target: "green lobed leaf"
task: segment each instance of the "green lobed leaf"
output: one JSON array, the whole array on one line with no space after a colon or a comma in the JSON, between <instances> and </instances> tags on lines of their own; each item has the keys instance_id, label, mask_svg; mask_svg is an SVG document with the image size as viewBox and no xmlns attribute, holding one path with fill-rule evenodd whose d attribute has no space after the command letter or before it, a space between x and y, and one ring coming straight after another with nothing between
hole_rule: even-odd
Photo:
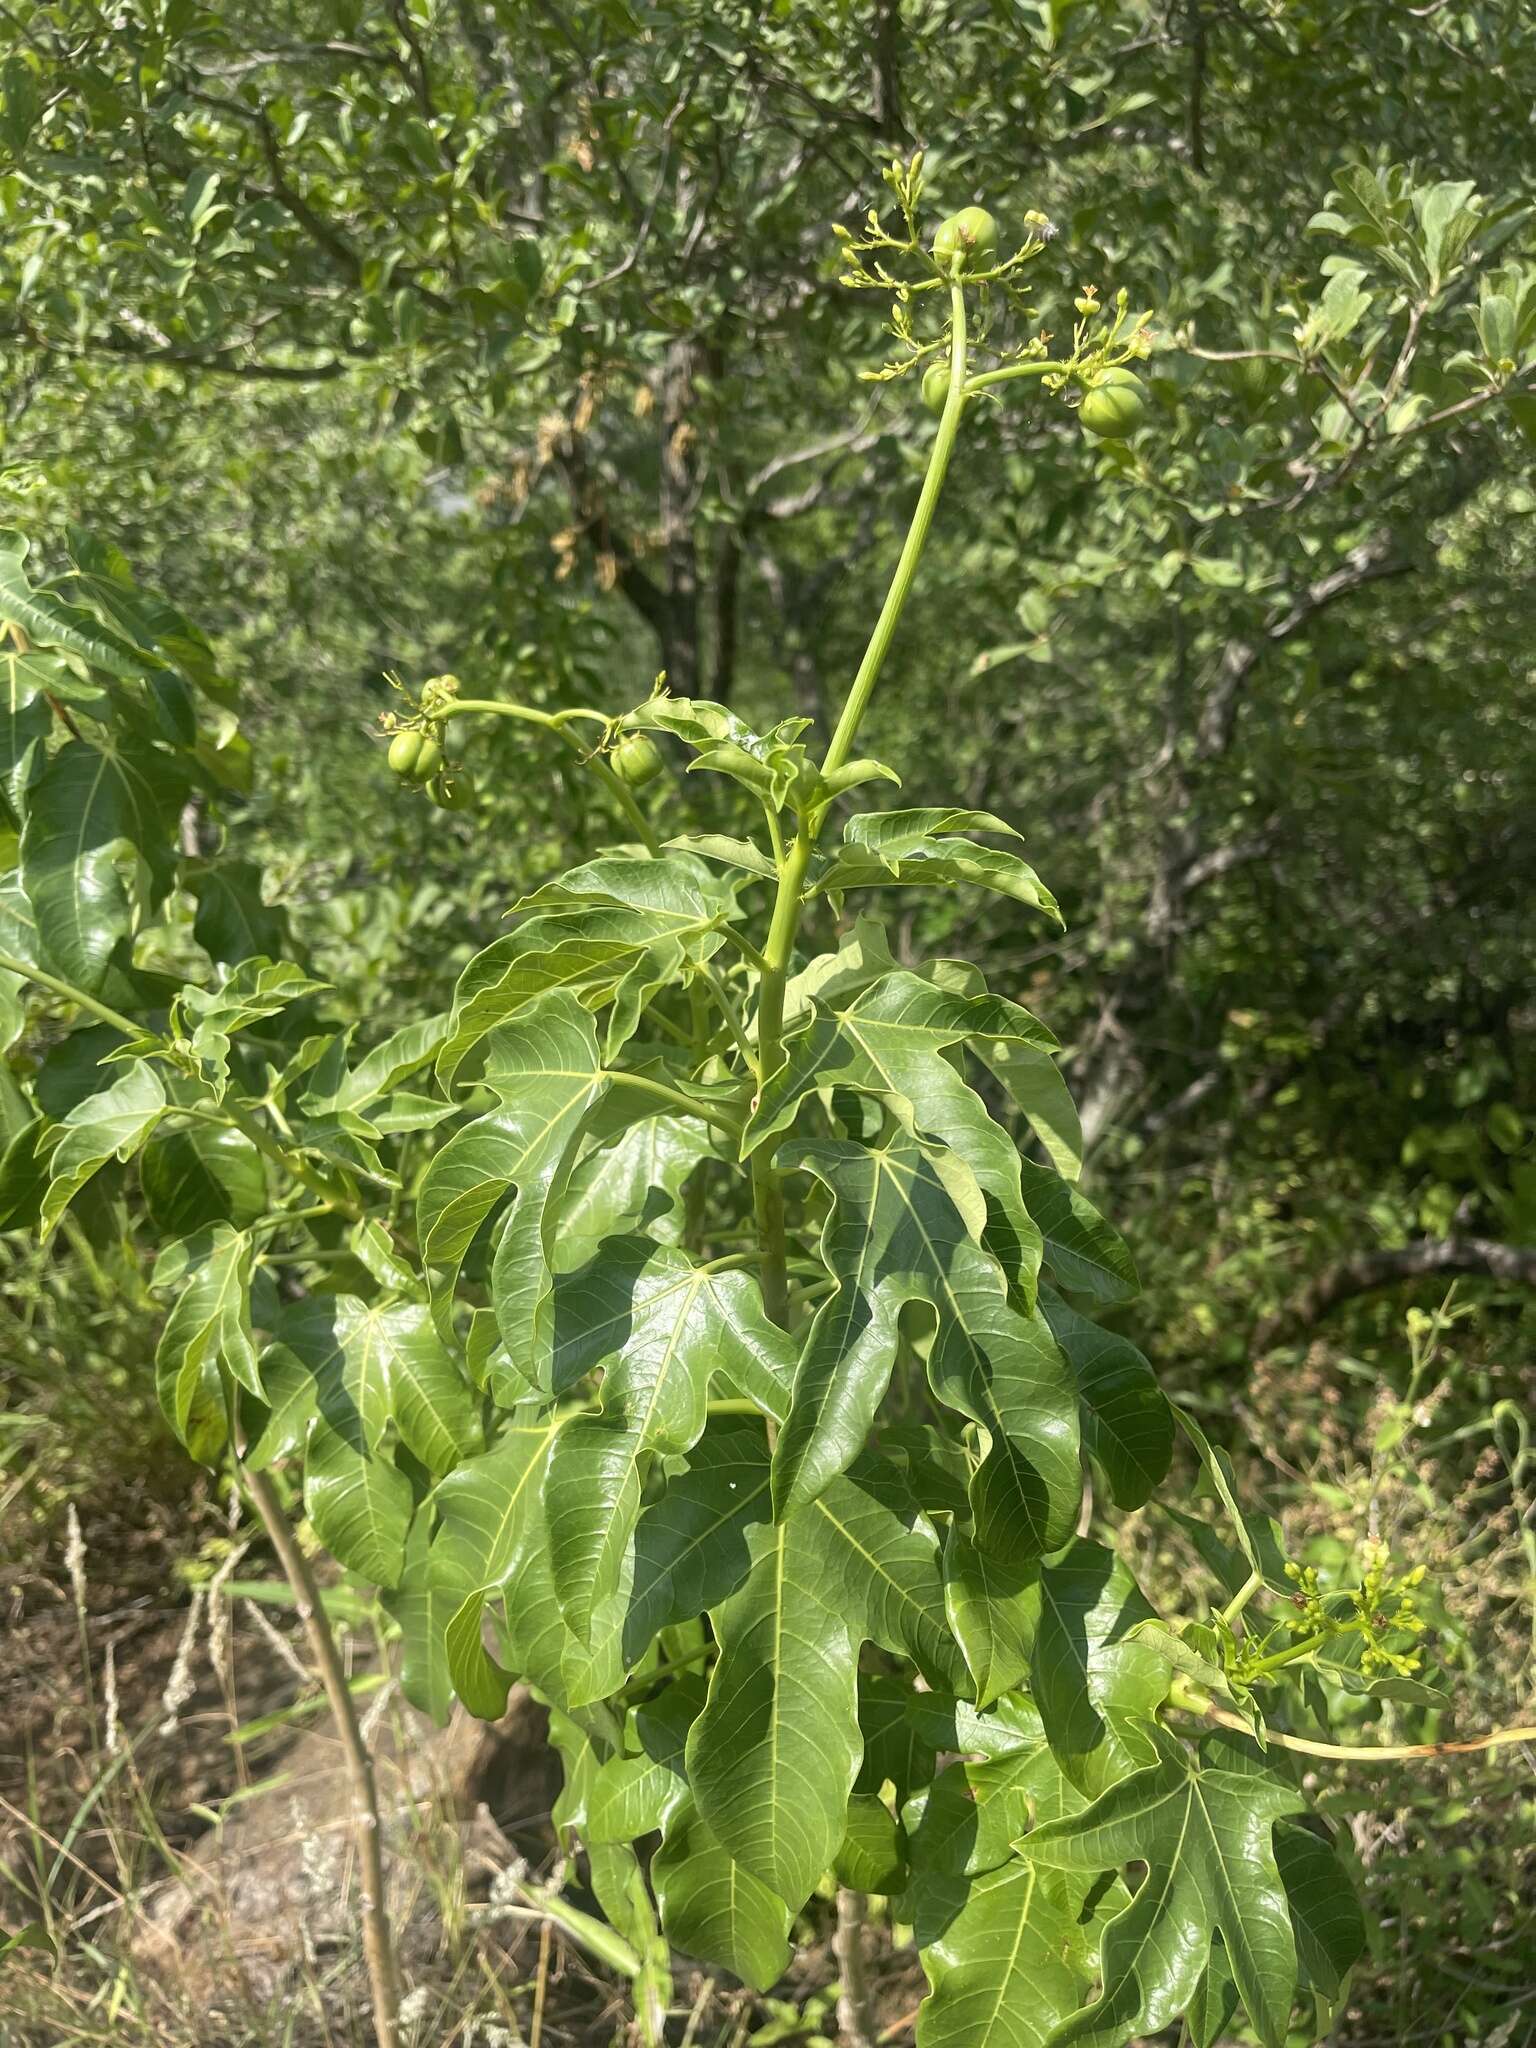
<instances>
[{"instance_id":1,"label":"green lobed leaf","mask_svg":"<svg viewBox=\"0 0 1536 2048\"><path fill-rule=\"evenodd\" d=\"M134 932L170 886L173 861L171 831L187 786L165 754L126 738L103 750L74 738L54 753L28 792L21 846L21 877L48 964L90 994L101 988L115 946Z\"/></svg>"},{"instance_id":2,"label":"green lobed leaf","mask_svg":"<svg viewBox=\"0 0 1536 2048\"><path fill-rule=\"evenodd\" d=\"M547 1384L551 1337L547 1310L553 1284L549 1268L553 1200L571 1171L582 1120L606 1088L591 1019L568 991L549 991L516 1022L498 1027L487 1039L485 1080L498 1106L455 1133L432 1158L416 1198L421 1254L431 1276L434 1303L445 1316L465 1255L478 1229L515 1188L517 1194L500 1227L493 1272L494 1302L500 1329L518 1367L536 1384Z\"/></svg>"},{"instance_id":3,"label":"green lobed leaf","mask_svg":"<svg viewBox=\"0 0 1536 2048\"><path fill-rule=\"evenodd\" d=\"M966 1162L992 1203L992 1226L987 1239L1027 1303L1032 1304L1042 1241L1023 1204L1017 1148L943 1053L949 1048L979 1038L1049 1048L1056 1042L1024 1009L989 994L962 994L935 987L906 971L896 971L842 1000L815 999L799 1030L789 1038L780 1068L765 1081L742 1137L743 1158L791 1123L807 1094L843 1087L886 1095L903 1106L903 1117L928 1137L942 1139Z\"/></svg>"},{"instance_id":4,"label":"green lobed leaf","mask_svg":"<svg viewBox=\"0 0 1536 2048\"><path fill-rule=\"evenodd\" d=\"M695 1118L645 1115L622 1128L618 1135L584 1153L572 1171L562 1199L554 1259L558 1272L574 1272L596 1256L604 1239L639 1231L664 1244L679 1243L683 1226L681 1189L699 1163L715 1151L708 1125Z\"/></svg>"},{"instance_id":5,"label":"green lobed leaf","mask_svg":"<svg viewBox=\"0 0 1536 2048\"><path fill-rule=\"evenodd\" d=\"M652 1860L651 1874L667 1939L676 1948L727 1970L758 1991L766 1991L788 1967L791 1910L775 1892L727 1854L702 1819L694 1799L685 1796L668 1815L663 1842Z\"/></svg>"},{"instance_id":6,"label":"green lobed leaf","mask_svg":"<svg viewBox=\"0 0 1536 2048\"><path fill-rule=\"evenodd\" d=\"M240 1131L197 1122L176 1130L157 1129L147 1140L139 1159L140 1182L151 1220L166 1237L184 1236L207 1222L220 1221L243 1230L265 1213L267 1202L266 1174L260 1151Z\"/></svg>"},{"instance_id":7,"label":"green lobed leaf","mask_svg":"<svg viewBox=\"0 0 1536 2048\"><path fill-rule=\"evenodd\" d=\"M848 1465L867 1436L895 1361L899 1312L909 1303L926 1303L936 1323L928 1354L928 1377L938 1397L988 1430L990 1447L971 1484L975 1542L1001 1559L1023 1564L1064 1542L1075 1521L1080 1493L1076 1407L1066 1364L1039 1315L1024 1317L1008 1303L1005 1276L975 1241L965 1215L977 1215L979 1191L958 1161L924 1146L913 1134L895 1125L872 1147L838 1140L784 1149L780 1162L808 1167L830 1189L835 1202L822 1239L822 1256L839 1284L809 1325L795 1379L791 1408L775 1453L775 1511L787 1513Z\"/></svg>"},{"instance_id":8,"label":"green lobed leaf","mask_svg":"<svg viewBox=\"0 0 1536 2048\"><path fill-rule=\"evenodd\" d=\"M1172 1460L1174 1425L1172 1410L1144 1356L1129 1340L1092 1324L1046 1287L1040 1294L1041 1311L1075 1374L1081 1410L1083 1444L1107 1478L1116 1506L1130 1510L1146 1503L1166 1476Z\"/></svg>"},{"instance_id":9,"label":"green lobed leaf","mask_svg":"<svg viewBox=\"0 0 1536 2048\"><path fill-rule=\"evenodd\" d=\"M1071 1934L1065 1914L1035 1865L1015 1859L975 1880L964 1905L936 1943L924 1949L922 1960L932 1990L920 2010L916 2037L919 2048L1039 2048L1080 2001L1085 1979L1062 1958Z\"/></svg>"},{"instance_id":10,"label":"green lobed leaf","mask_svg":"<svg viewBox=\"0 0 1536 2048\"><path fill-rule=\"evenodd\" d=\"M1105 1304L1131 1299L1140 1289L1129 1247L1083 1194L1051 1169L1021 1159L1020 1168L1025 1205L1043 1234L1045 1261L1062 1287Z\"/></svg>"},{"instance_id":11,"label":"green lobed leaf","mask_svg":"<svg viewBox=\"0 0 1536 2048\"><path fill-rule=\"evenodd\" d=\"M1157 1619L1126 1565L1109 1550L1087 1539L1080 1539L1042 1568L1037 1584L1038 1621L1032 1652L1030 1683L1052 1750L1068 1778L1092 1795L1152 1759L1150 1721L1165 1697L1171 1668L1154 1646L1134 1634L1141 1624Z\"/></svg>"},{"instance_id":12,"label":"green lobed leaf","mask_svg":"<svg viewBox=\"0 0 1536 2048\"><path fill-rule=\"evenodd\" d=\"M439 1080L451 1086L482 1039L552 990L569 989L588 1011L613 1006L603 1042L608 1058L633 1034L641 1011L655 991L675 980L685 962L708 960L722 943L718 928L732 906L731 890L694 857L678 854L657 861L607 857L573 870L518 905L525 922L470 960L456 986L447 1035L436 1057Z\"/></svg>"},{"instance_id":13,"label":"green lobed leaf","mask_svg":"<svg viewBox=\"0 0 1536 2048\"><path fill-rule=\"evenodd\" d=\"M554 1576L567 1624L588 1640L594 1608L616 1589L636 1520L646 1471L656 1457L687 1452L703 1431L710 1375L717 1369L739 1379L766 1355L788 1352L788 1340L764 1313L756 1281L742 1271L710 1272L678 1249L634 1238L608 1240L591 1266L571 1276L556 1296L553 1368L556 1390L596 1367L604 1369L597 1413L576 1416L560 1434L552 1450L544 1495Z\"/></svg>"},{"instance_id":14,"label":"green lobed leaf","mask_svg":"<svg viewBox=\"0 0 1536 2048\"><path fill-rule=\"evenodd\" d=\"M77 1104L64 1118L58 1141L51 1155L49 1184L40 1207L43 1232L51 1231L81 1188L111 1159L127 1160L139 1149L167 1109L167 1096L158 1072L147 1060L133 1060L115 1081Z\"/></svg>"},{"instance_id":15,"label":"green lobed leaf","mask_svg":"<svg viewBox=\"0 0 1536 2048\"><path fill-rule=\"evenodd\" d=\"M1147 1874L1129 1904L1104 1931L1099 1998L1054 2031L1051 2048L1120 2048L1130 2034L1155 2032L1173 2020L1194 1998L1217 1931L1247 2012L1264 2048L1282 2048L1297 1986L1297 1957L1285 1891L1273 1850L1274 1823L1304 1804L1293 1787L1278 1778L1199 1767L1180 1744L1159 1731L1156 1762L1111 1786L1083 1812L1041 1825L1019 1843L1020 1852L1033 1865L1087 1874L1144 1862Z\"/></svg>"},{"instance_id":16,"label":"green lobed leaf","mask_svg":"<svg viewBox=\"0 0 1536 2048\"><path fill-rule=\"evenodd\" d=\"M814 870L813 890L818 893L841 893L851 888L967 884L980 886L1041 911L1059 925L1062 921L1056 901L1030 866L1014 853L979 845L957 834L987 830L1018 836L1010 826L986 812L930 809L867 813L849 819L842 846Z\"/></svg>"},{"instance_id":17,"label":"green lobed leaf","mask_svg":"<svg viewBox=\"0 0 1536 2048\"><path fill-rule=\"evenodd\" d=\"M861 1752L855 1686L858 1645L867 1638L907 1655L942 1684L956 1664L944 1619L936 1540L928 1523L904 1502L905 1489L892 1469L872 1458L783 1523L753 1525L746 1533L752 1561L748 1578L710 1616L721 1654L711 1676L708 1700L688 1739L688 1773L700 1811L721 1847L793 1909L801 1904L836 1853Z\"/></svg>"},{"instance_id":18,"label":"green lobed leaf","mask_svg":"<svg viewBox=\"0 0 1536 2048\"><path fill-rule=\"evenodd\" d=\"M157 1286L175 1285L180 1290L163 1327L155 1358L157 1389L162 1409L175 1432L194 1458L211 1464L223 1450L234 1399L231 1379L261 1400L265 1398L251 1316L253 1245L246 1234L221 1222L161 1252L154 1274Z\"/></svg>"}]
</instances>

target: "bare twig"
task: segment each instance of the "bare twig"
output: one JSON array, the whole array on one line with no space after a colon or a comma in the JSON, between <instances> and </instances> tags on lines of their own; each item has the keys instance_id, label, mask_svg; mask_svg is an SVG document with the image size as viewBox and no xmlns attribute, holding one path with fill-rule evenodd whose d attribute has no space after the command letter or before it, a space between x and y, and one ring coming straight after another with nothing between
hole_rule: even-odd
<instances>
[{"instance_id":1,"label":"bare twig","mask_svg":"<svg viewBox=\"0 0 1536 2048\"><path fill-rule=\"evenodd\" d=\"M402 2048L399 2021L400 1980L385 1894L381 1821L372 1761L363 1737L338 1647L325 1614L320 1590L267 1475L241 1466L241 1478L263 1524L296 1602L342 1747L350 1795L351 1819L360 1872L359 1905L377 2048Z\"/></svg>"}]
</instances>

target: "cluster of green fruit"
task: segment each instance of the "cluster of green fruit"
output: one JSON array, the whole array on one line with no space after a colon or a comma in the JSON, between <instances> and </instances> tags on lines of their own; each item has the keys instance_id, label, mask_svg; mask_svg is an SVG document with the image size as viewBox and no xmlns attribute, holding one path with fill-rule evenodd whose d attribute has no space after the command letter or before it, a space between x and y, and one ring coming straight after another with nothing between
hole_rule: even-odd
<instances>
[{"instance_id":1,"label":"cluster of green fruit","mask_svg":"<svg viewBox=\"0 0 1536 2048\"><path fill-rule=\"evenodd\" d=\"M473 803L475 791L472 779L465 770L447 767L441 743L430 730L416 725L398 730L391 739L387 756L390 770L402 780L425 786L433 801L444 809L466 809Z\"/></svg>"},{"instance_id":2,"label":"cluster of green fruit","mask_svg":"<svg viewBox=\"0 0 1536 2048\"><path fill-rule=\"evenodd\" d=\"M1079 422L1088 433L1100 440L1124 440L1144 422L1147 410L1147 390L1141 379L1125 367L1105 367L1093 375L1078 411ZM944 219L934 234L931 251L938 267L948 278L981 278L996 267L1000 235L995 217L983 207L970 206ZM933 362L923 376L921 391L924 404L935 414L942 413L949 394L950 364L946 358Z\"/></svg>"}]
</instances>

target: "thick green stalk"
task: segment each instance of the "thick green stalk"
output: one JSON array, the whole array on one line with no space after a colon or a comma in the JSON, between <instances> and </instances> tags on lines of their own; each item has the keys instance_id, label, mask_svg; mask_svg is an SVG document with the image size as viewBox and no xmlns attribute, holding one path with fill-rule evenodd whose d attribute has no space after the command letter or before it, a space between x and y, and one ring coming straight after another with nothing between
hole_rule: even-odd
<instances>
[{"instance_id":1,"label":"thick green stalk","mask_svg":"<svg viewBox=\"0 0 1536 2048\"><path fill-rule=\"evenodd\" d=\"M914 580L956 440L965 394L967 359L966 311L962 287L951 285L951 343L948 393L919 497L887 594L822 764L823 775L845 765L891 645ZM802 907L802 892L824 813L803 822L780 865L777 891L760 980L757 1028L757 1078L759 1089L781 1060L785 989ZM788 1326L787 1241L782 1190L767 1147L760 1147L752 1159L752 1181L762 1259L762 1290L767 1313L782 1326Z\"/></svg>"}]
</instances>

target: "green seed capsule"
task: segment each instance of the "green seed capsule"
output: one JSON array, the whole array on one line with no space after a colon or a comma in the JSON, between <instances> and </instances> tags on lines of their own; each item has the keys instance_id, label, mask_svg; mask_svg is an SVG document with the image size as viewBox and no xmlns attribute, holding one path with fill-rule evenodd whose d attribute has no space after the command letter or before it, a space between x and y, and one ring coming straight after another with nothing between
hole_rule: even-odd
<instances>
[{"instance_id":1,"label":"green seed capsule","mask_svg":"<svg viewBox=\"0 0 1536 2048\"><path fill-rule=\"evenodd\" d=\"M1081 423L1088 432L1102 439L1124 439L1143 423L1147 412L1147 389L1135 374L1121 367L1106 370L1084 398L1079 415Z\"/></svg>"},{"instance_id":2,"label":"green seed capsule","mask_svg":"<svg viewBox=\"0 0 1536 2048\"><path fill-rule=\"evenodd\" d=\"M950 274L956 257L960 257L960 270L963 275L971 275L993 268L996 262L999 242L997 221L989 212L977 205L963 209L942 222L935 234L932 247L935 260L946 274Z\"/></svg>"}]
</instances>

